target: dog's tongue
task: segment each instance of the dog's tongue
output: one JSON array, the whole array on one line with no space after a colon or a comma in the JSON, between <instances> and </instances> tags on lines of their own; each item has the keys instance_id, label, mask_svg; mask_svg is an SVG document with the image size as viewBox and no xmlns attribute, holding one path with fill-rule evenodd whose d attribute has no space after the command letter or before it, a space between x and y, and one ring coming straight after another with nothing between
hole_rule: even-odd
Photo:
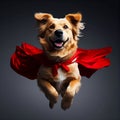
<instances>
[{"instance_id":1,"label":"dog's tongue","mask_svg":"<svg viewBox=\"0 0 120 120\"><path fill-rule=\"evenodd\" d=\"M55 44L54 42L55 46L60 47L62 47L63 43L64 42L59 43L55 42Z\"/></svg>"}]
</instances>

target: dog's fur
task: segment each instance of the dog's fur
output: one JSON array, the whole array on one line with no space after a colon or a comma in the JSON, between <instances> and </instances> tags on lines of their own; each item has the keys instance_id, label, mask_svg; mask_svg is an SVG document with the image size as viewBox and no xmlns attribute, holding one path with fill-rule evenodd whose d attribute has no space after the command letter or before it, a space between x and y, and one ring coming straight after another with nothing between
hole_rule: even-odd
<instances>
[{"instance_id":1,"label":"dog's fur","mask_svg":"<svg viewBox=\"0 0 120 120\"><path fill-rule=\"evenodd\" d=\"M73 56L77 49L77 45L80 34L80 29L81 31L84 27L83 23L81 22L82 18L82 15L79 13L72 14L68 14L63 18L57 19L59 18L54 18L51 14L45 13L35 13L34 17L37 20L39 32L39 40L48 59L55 63L64 61L68 59L72 56ZM58 75L54 77L52 74L51 69L50 67L45 67L47 66L41 65L41 66L38 73L38 84L41 89L49 100L49 104L50 108L53 108L54 104L58 101L57 100L60 93L63 98L61 104L61 106L64 110L70 107L74 96L78 91L80 87L81 84L80 83L81 77L79 72L78 65L77 63L73 63L67 66L71 69L70 70L69 72L66 72L60 68L58 70Z\"/></svg>"}]
</instances>

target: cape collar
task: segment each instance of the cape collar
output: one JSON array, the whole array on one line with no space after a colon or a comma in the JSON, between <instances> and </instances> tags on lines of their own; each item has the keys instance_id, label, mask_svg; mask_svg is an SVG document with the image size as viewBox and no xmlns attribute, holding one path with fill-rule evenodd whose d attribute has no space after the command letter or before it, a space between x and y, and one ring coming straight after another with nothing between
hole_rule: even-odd
<instances>
[{"instance_id":1,"label":"cape collar","mask_svg":"<svg viewBox=\"0 0 120 120\"><path fill-rule=\"evenodd\" d=\"M45 66L53 68L52 69L52 75L54 76L58 75L58 69L61 68L67 72L71 71L70 70L68 66L69 65L75 62L77 62L78 54L78 50L76 50L75 54L71 57L68 59L64 61L62 61L60 62L59 60L55 62L49 60L45 57L44 53L43 54L44 57L42 57L43 59L41 64L43 64Z\"/></svg>"}]
</instances>

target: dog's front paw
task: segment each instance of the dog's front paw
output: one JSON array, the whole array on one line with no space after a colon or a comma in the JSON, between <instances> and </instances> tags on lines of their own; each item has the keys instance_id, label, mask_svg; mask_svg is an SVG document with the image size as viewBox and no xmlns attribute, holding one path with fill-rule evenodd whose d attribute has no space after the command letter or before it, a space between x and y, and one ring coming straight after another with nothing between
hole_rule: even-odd
<instances>
[{"instance_id":1,"label":"dog's front paw","mask_svg":"<svg viewBox=\"0 0 120 120\"><path fill-rule=\"evenodd\" d=\"M68 109L68 107L69 109L71 105L73 100L73 95L71 95L71 94L66 92L63 97L61 104L61 108L64 110Z\"/></svg>"},{"instance_id":2,"label":"dog's front paw","mask_svg":"<svg viewBox=\"0 0 120 120\"><path fill-rule=\"evenodd\" d=\"M49 101L49 106L51 109L55 106L54 105L56 102Z\"/></svg>"},{"instance_id":3,"label":"dog's front paw","mask_svg":"<svg viewBox=\"0 0 120 120\"><path fill-rule=\"evenodd\" d=\"M57 103L58 97L58 93L56 92L53 93L55 94L46 94L45 96L48 98L49 102L49 107L52 109L53 108L55 103Z\"/></svg>"}]
</instances>

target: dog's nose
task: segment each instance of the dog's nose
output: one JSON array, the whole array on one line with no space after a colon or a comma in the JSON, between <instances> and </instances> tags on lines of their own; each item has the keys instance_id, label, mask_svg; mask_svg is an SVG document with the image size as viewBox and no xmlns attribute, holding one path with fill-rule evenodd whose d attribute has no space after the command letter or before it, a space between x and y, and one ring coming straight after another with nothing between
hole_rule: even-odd
<instances>
[{"instance_id":1,"label":"dog's nose","mask_svg":"<svg viewBox=\"0 0 120 120\"><path fill-rule=\"evenodd\" d=\"M62 37L63 33L63 31L59 29L60 30L56 30L55 33L55 35L58 37Z\"/></svg>"}]
</instances>

